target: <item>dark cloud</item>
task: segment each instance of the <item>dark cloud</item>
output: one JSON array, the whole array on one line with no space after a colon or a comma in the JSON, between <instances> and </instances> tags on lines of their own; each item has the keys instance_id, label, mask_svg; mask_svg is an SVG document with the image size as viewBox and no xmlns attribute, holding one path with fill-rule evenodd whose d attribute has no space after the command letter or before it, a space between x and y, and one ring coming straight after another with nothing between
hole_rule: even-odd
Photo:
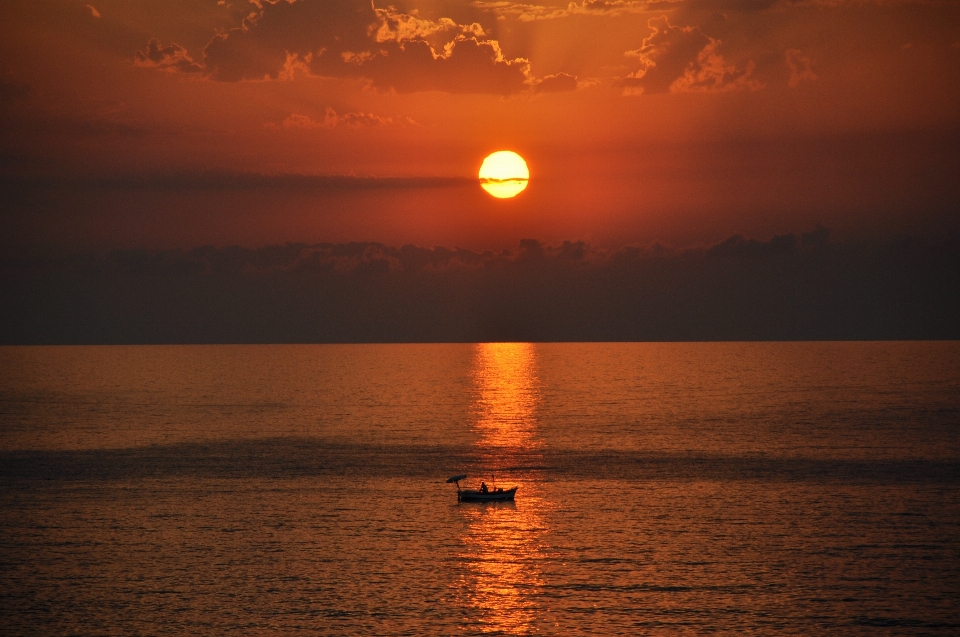
<instances>
[{"instance_id":1,"label":"dark cloud","mask_svg":"<svg viewBox=\"0 0 960 637\"><path fill-rule=\"evenodd\" d=\"M372 3L359 0L332 2L305 0L294 2L264 0L260 9L246 18L242 26L214 36L204 50L202 66L196 62L178 45L163 47L155 40L151 41L147 51L138 53L136 59L138 65L187 71L201 71L212 80L229 81L290 78L297 70L319 76L364 79L379 89L406 92L436 90L457 93L481 93L510 94L529 89L530 79L528 60L505 58L496 40L489 39L479 24L459 24L447 18L433 21L421 18L416 12L405 14L391 7L377 9Z\"/></svg>"},{"instance_id":2,"label":"dark cloud","mask_svg":"<svg viewBox=\"0 0 960 637\"><path fill-rule=\"evenodd\" d=\"M820 249L826 246L830 235L831 234L829 229L821 225L818 225L813 231L801 234L801 244L806 248Z\"/></svg>"},{"instance_id":3,"label":"dark cloud","mask_svg":"<svg viewBox=\"0 0 960 637\"><path fill-rule=\"evenodd\" d=\"M758 240L738 236L702 249L674 250L658 246L604 251L580 242L551 246L525 238L516 252L476 252L460 249L385 246L377 243L293 244L257 249L209 247L186 251L124 251L62 259L0 262L0 333L4 343L322 342L365 342L527 340L678 340L931 339L960 338L960 245L907 239L886 243L830 243L828 229L819 227L809 233Z\"/></svg>"},{"instance_id":4,"label":"dark cloud","mask_svg":"<svg viewBox=\"0 0 960 637\"><path fill-rule=\"evenodd\" d=\"M730 258L738 257L743 258L790 254L796 253L801 244L800 240L796 235L789 234L785 235L778 235L766 242L753 239L747 239L740 235L735 235L709 249L708 254L713 257Z\"/></svg>"},{"instance_id":5,"label":"dark cloud","mask_svg":"<svg viewBox=\"0 0 960 637\"><path fill-rule=\"evenodd\" d=\"M725 60L720 53L721 42L706 35L698 27L672 25L666 15L648 20L648 27L654 32L644 39L640 48L624 53L629 58L637 59L640 68L615 84L627 93L659 93L693 91L709 92L759 88L759 84L750 78L754 67L751 62L742 70Z\"/></svg>"},{"instance_id":6,"label":"dark cloud","mask_svg":"<svg viewBox=\"0 0 960 637\"><path fill-rule=\"evenodd\" d=\"M492 93L506 95L528 90L530 81L529 64L525 59L506 60L496 41L482 40L472 37L459 37L449 43L440 57L426 41L414 41L403 43L383 43L385 53L375 54L369 59L360 61L346 73L337 60L324 56L316 60L313 67L318 74L356 75L370 79L375 87L406 92L437 90L453 93Z\"/></svg>"}]
</instances>

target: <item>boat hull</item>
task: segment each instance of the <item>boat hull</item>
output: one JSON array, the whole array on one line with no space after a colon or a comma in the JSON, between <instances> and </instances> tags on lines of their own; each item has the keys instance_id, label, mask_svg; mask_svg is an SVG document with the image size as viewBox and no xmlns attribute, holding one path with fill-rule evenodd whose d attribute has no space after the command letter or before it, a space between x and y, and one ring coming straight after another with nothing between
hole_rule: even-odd
<instances>
[{"instance_id":1,"label":"boat hull","mask_svg":"<svg viewBox=\"0 0 960 637\"><path fill-rule=\"evenodd\" d=\"M463 502L480 502L503 501L513 501L518 487L514 487L500 491L490 491L483 493L478 490L460 490L458 493L458 501Z\"/></svg>"}]
</instances>

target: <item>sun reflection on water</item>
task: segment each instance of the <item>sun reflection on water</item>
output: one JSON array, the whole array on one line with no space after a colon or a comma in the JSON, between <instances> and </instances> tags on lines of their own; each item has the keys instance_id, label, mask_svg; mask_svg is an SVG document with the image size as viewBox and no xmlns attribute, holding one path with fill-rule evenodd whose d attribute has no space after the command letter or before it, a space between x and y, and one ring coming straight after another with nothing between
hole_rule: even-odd
<instances>
[{"instance_id":1,"label":"sun reflection on water","mask_svg":"<svg viewBox=\"0 0 960 637\"><path fill-rule=\"evenodd\" d=\"M543 514L547 504L530 468L531 461L535 462L542 444L537 431L537 410L539 403L539 380L537 375L534 344L526 343L486 343L477 345L473 375L476 393L475 445L480 469L500 472L502 486L520 485L516 503L462 503L459 507L465 520L460 558L463 569L459 583L464 605L472 609L474 621L463 629L504 634L526 634L534 630L538 614L538 594L543 584L539 565L545 557Z\"/></svg>"},{"instance_id":2,"label":"sun reflection on water","mask_svg":"<svg viewBox=\"0 0 960 637\"><path fill-rule=\"evenodd\" d=\"M475 428L480 435L478 447L485 455L500 452L515 453L533 450L541 447L542 443L537 436L537 409L539 402L539 380L537 376L534 345L530 343L482 343L477 345L473 375L477 396Z\"/></svg>"}]
</instances>

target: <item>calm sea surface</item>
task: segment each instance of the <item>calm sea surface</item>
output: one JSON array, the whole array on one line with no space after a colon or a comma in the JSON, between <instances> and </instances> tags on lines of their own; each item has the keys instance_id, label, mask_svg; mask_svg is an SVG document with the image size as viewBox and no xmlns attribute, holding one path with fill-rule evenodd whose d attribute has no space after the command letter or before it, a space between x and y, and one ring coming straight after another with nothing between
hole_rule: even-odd
<instances>
[{"instance_id":1,"label":"calm sea surface","mask_svg":"<svg viewBox=\"0 0 960 637\"><path fill-rule=\"evenodd\" d=\"M5 635L270 634L370 635L779 633L814 634L959 634L960 630L960 343L513 344L0 348L0 633ZM519 489L515 503L459 504L446 477L458 473Z\"/></svg>"}]
</instances>

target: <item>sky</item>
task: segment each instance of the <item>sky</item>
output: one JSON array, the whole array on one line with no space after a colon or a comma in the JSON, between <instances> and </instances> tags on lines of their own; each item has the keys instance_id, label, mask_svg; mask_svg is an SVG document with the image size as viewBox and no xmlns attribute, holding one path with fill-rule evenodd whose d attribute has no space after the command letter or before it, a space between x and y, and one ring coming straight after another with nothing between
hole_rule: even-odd
<instances>
[{"instance_id":1,"label":"sky","mask_svg":"<svg viewBox=\"0 0 960 637\"><path fill-rule=\"evenodd\" d=\"M0 34L0 176L4 183L2 252L15 257L117 249L189 249L206 245L256 248L280 243L370 241L479 250L513 248L529 237L557 245L566 240L613 248L631 245L705 246L738 233L763 239L828 226L836 238L956 235L958 228L960 143L960 4L938 0L588 0L576 2L233 0L4 0ZM530 165L531 185L514 200L495 200L480 189L475 176L485 154L506 148L522 154Z\"/></svg>"},{"instance_id":2,"label":"sky","mask_svg":"<svg viewBox=\"0 0 960 637\"><path fill-rule=\"evenodd\" d=\"M960 5L946 0L589 0L577 2L418 0L1 0L0 40L0 291L8 301L0 314L2 343L486 340L667 340L960 337ZM500 149L518 152L529 165L529 186L513 199L496 199L481 189L477 173L485 156Z\"/></svg>"}]
</instances>

